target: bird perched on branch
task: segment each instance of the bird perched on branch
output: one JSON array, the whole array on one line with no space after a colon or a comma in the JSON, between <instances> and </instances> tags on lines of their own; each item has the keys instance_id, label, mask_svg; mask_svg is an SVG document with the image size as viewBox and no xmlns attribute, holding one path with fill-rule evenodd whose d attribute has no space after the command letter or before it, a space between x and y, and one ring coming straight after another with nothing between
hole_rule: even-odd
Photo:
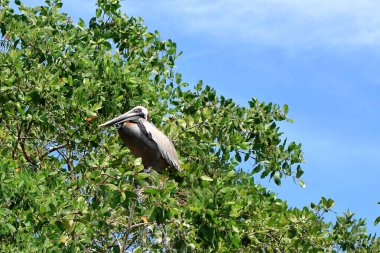
<instances>
[{"instance_id":1,"label":"bird perched on branch","mask_svg":"<svg viewBox=\"0 0 380 253\"><path fill-rule=\"evenodd\" d=\"M162 172L166 169L170 172L177 170L177 171L181 171L179 164L179 160L176 151L172 142L166 135L156 128L153 124L149 122L150 115L147 109L142 106L137 106L129 111L111 120L99 125L99 127L105 127L117 124L119 125L118 130L119 135L125 144L130 150L133 155L137 157L141 157L145 169L153 169L158 172Z\"/></svg>"}]
</instances>

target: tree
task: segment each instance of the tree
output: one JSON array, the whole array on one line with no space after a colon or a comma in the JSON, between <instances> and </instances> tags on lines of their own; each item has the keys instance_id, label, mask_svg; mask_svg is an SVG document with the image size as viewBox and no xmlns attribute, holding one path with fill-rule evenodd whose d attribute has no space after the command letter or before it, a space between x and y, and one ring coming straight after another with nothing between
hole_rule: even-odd
<instances>
[{"instance_id":1,"label":"tree","mask_svg":"<svg viewBox=\"0 0 380 253\"><path fill-rule=\"evenodd\" d=\"M274 193L254 182L253 174L272 179L279 185L284 177L290 177L302 184L302 154L301 145L281 137L278 122L291 120L286 116L289 107L257 101L254 97L246 108L216 93L213 88L203 85L201 81L192 88L173 70L174 62L178 55L174 41L161 41L158 31L149 32L140 18L122 15L119 0L98 0L96 13L87 26L82 19L75 25L68 15L61 12L62 3L58 0L46 0L45 6L27 7L19 1L15 1L18 12L5 0L0 0L0 25L2 37L0 48L0 225L1 250L7 252L38 252L45 248L52 252L81 252L98 251L121 252L131 250L138 252L257 252L312 252L333 251L363 252L379 250L379 238L365 233L364 219L355 220L350 212L340 215L334 224L324 221L324 215L334 204L333 200L322 197L320 202L301 209L288 207L287 202L276 198ZM114 129L101 130L96 126L108 119L140 103L151 110L154 122L174 141L182 160L184 182L177 184L170 175L144 172L141 160L132 157L127 149L123 147ZM241 169L242 162L250 160L255 165L247 171Z\"/></svg>"}]
</instances>

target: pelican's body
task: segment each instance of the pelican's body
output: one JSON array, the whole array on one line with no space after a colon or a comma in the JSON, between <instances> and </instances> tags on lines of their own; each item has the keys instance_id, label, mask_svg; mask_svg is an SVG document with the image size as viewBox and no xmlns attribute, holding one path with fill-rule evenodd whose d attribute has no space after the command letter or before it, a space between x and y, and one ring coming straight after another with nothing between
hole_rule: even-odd
<instances>
[{"instance_id":1,"label":"pelican's body","mask_svg":"<svg viewBox=\"0 0 380 253\"><path fill-rule=\"evenodd\" d=\"M157 172L161 172L165 169L180 171L179 162L177 154L173 144L169 138L148 121L149 119L149 114L147 109L141 106L137 106L124 114L113 119L99 126L102 127L122 123L118 130L119 135L134 156L142 158L142 162L145 168L157 170Z\"/></svg>"}]
</instances>

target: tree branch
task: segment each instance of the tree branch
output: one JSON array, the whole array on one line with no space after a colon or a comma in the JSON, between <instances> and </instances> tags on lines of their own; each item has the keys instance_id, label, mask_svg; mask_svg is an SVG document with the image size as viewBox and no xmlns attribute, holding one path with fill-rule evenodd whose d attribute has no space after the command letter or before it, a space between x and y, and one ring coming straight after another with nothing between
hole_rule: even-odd
<instances>
[{"instance_id":1,"label":"tree branch","mask_svg":"<svg viewBox=\"0 0 380 253\"><path fill-rule=\"evenodd\" d=\"M132 202L131 206L130 204L129 212L128 223L126 227L125 237L124 238L123 247L122 251L124 251L127 244L128 239L130 231L132 227L133 217L134 216L135 202Z\"/></svg>"},{"instance_id":2,"label":"tree branch","mask_svg":"<svg viewBox=\"0 0 380 253\"><path fill-rule=\"evenodd\" d=\"M44 158L46 156L53 152L58 150L67 146L67 142L66 144L62 144L54 147L50 149L43 154L39 156L39 158L40 160Z\"/></svg>"},{"instance_id":3,"label":"tree branch","mask_svg":"<svg viewBox=\"0 0 380 253\"><path fill-rule=\"evenodd\" d=\"M61 135L64 133L64 129L62 128L60 128L60 131L62 131L58 134L45 144L43 146L45 147L52 143L53 142Z\"/></svg>"},{"instance_id":4,"label":"tree branch","mask_svg":"<svg viewBox=\"0 0 380 253\"><path fill-rule=\"evenodd\" d=\"M33 161L29 154L27 152L25 148L25 145L24 140L21 140L20 143L21 148L24 156L26 160L30 163L34 162Z\"/></svg>"},{"instance_id":5,"label":"tree branch","mask_svg":"<svg viewBox=\"0 0 380 253\"><path fill-rule=\"evenodd\" d=\"M57 149L57 151L65 161L67 165L67 169L70 171L72 171L72 168L70 164L67 156L59 149Z\"/></svg>"},{"instance_id":6,"label":"tree branch","mask_svg":"<svg viewBox=\"0 0 380 253\"><path fill-rule=\"evenodd\" d=\"M20 140L21 132L21 123L19 124L17 124L17 137L15 146L12 152L12 156L13 160L15 158L15 154Z\"/></svg>"},{"instance_id":7,"label":"tree branch","mask_svg":"<svg viewBox=\"0 0 380 253\"><path fill-rule=\"evenodd\" d=\"M18 141L22 150L22 152L26 160L30 163L34 162L33 161L31 157L26 150L25 145L25 139L21 138L21 132L22 128L21 123L18 126ZM31 121L30 124L29 124L27 129L30 130L31 125Z\"/></svg>"},{"instance_id":8,"label":"tree branch","mask_svg":"<svg viewBox=\"0 0 380 253\"><path fill-rule=\"evenodd\" d=\"M136 241L137 237L137 235L135 235L130 241L129 245L124 248L124 251L128 250L134 243Z\"/></svg>"},{"instance_id":9,"label":"tree branch","mask_svg":"<svg viewBox=\"0 0 380 253\"><path fill-rule=\"evenodd\" d=\"M102 173L100 174L103 176L107 176L105 177L111 178L117 180L118 180L118 178L108 174Z\"/></svg>"},{"instance_id":10,"label":"tree branch","mask_svg":"<svg viewBox=\"0 0 380 253\"><path fill-rule=\"evenodd\" d=\"M115 222L115 223L124 227L128 229L131 229L146 225L149 225L156 224L156 222L147 222L137 223L130 226L127 224L128 225L119 222Z\"/></svg>"}]
</instances>

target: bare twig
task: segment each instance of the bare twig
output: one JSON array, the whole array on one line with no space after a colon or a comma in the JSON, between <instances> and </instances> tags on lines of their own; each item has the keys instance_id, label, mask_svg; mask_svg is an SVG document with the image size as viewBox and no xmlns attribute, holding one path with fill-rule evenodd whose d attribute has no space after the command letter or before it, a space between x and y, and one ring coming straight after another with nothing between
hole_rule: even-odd
<instances>
[{"instance_id":1,"label":"bare twig","mask_svg":"<svg viewBox=\"0 0 380 253\"><path fill-rule=\"evenodd\" d=\"M277 248L280 252L284 252L284 251L281 246L280 241L281 240L279 240L274 236L276 235L272 236L270 232L266 235L273 240L276 244ZM274 232L276 231L271 230Z\"/></svg>"},{"instance_id":2,"label":"bare twig","mask_svg":"<svg viewBox=\"0 0 380 253\"><path fill-rule=\"evenodd\" d=\"M21 136L20 139L39 139L36 137L29 137Z\"/></svg>"},{"instance_id":3,"label":"bare twig","mask_svg":"<svg viewBox=\"0 0 380 253\"><path fill-rule=\"evenodd\" d=\"M117 236L115 236L115 238L119 246L119 250L120 248L121 250L122 246Z\"/></svg>"},{"instance_id":4,"label":"bare twig","mask_svg":"<svg viewBox=\"0 0 380 253\"><path fill-rule=\"evenodd\" d=\"M124 239L122 251L124 251L127 244L128 239L132 225L134 213L135 206L135 202L132 202L129 209L128 224L126 228L125 235L124 234Z\"/></svg>"},{"instance_id":5,"label":"bare twig","mask_svg":"<svg viewBox=\"0 0 380 253\"><path fill-rule=\"evenodd\" d=\"M124 251L128 250L134 243L136 240L138 236L136 234L130 241L130 242L127 247L124 248Z\"/></svg>"},{"instance_id":6,"label":"bare twig","mask_svg":"<svg viewBox=\"0 0 380 253\"><path fill-rule=\"evenodd\" d=\"M157 223L155 222L147 222L137 223L130 226L128 225L130 224L125 224L118 222L115 221L115 223L124 227L128 229L131 229L139 227L146 225L152 225Z\"/></svg>"},{"instance_id":7,"label":"bare twig","mask_svg":"<svg viewBox=\"0 0 380 253\"><path fill-rule=\"evenodd\" d=\"M118 180L118 178L108 174L102 173L100 174L103 176L107 176L105 177L111 178L117 180Z\"/></svg>"}]
</instances>

